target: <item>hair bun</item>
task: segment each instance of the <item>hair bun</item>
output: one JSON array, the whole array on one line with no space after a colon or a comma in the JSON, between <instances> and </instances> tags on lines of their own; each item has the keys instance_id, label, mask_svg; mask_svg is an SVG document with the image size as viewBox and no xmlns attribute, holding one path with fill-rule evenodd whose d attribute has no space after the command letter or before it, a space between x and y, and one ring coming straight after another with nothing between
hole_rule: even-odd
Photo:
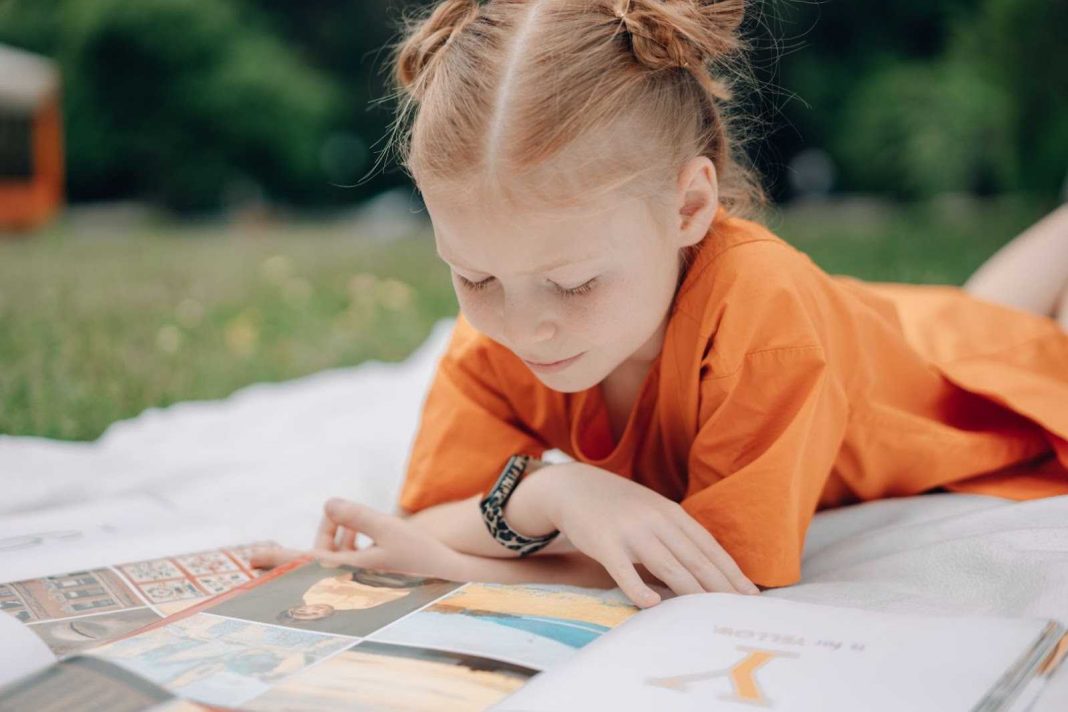
<instances>
[{"instance_id":1,"label":"hair bun","mask_svg":"<svg viewBox=\"0 0 1068 712\"><path fill-rule=\"evenodd\" d=\"M737 32L744 16L745 0L612 0L614 14L622 21L630 36L633 53L640 63L654 70L679 67L697 71L708 61L732 53L742 46Z\"/></svg>"},{"instance_id":2,"label":"hair bun","mask_svg":"<svg viewBox=\"0 0 1068 712\"><path fill-rule=\"evenodd\" d=\"M430 74L430 66L443 49L471 22L479 15L479 4L477 0L446 0L436 6L429 15L409 22L404 43L399 47L395 62L395 78L400 87L418 100L421 96Z\"/></svg>"}]
</instances>

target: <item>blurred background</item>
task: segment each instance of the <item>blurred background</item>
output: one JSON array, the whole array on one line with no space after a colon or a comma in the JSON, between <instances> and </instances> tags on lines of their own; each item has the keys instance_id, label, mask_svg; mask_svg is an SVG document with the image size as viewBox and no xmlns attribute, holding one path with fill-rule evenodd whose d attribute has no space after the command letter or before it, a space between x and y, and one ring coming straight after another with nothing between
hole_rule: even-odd
<instances>
[{"instance_id":1,"label":"blurred background","mask_svg":"<svg viewBox=\"0 0 1068 712\"><path fill-rule=\"evenodd\" d=\"M378 162L394 107L388 98L388 44L397 38L400 16L421 3L411 0L0 0L0 433L93 440L116 420L181 400L221 398L249 382L284 380L369 359L402 360L423 340L436 320L457 313L447 269L437 260L425 212L402 170ZM744 98L753 122L749 151L775 201L762 220L829 270L867 279L961 284L988 255L1065 199L1068 164L1068 77L1062 31L1068 26L1068 2L1043 0L895 0L883 3L777 0L755 5L750 27L757 92Z\"/></svg>"}]
</instances>

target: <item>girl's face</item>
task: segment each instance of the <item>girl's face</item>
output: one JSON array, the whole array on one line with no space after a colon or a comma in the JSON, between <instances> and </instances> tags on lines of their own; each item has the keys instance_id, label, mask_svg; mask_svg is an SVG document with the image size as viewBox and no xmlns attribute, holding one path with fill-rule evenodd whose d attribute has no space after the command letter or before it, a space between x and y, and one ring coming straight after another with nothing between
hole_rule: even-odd
<instances>
[{"instance_id":1,"label":"girl's face","mask_svg":"<svg viewBox=\"0 0 1068 712\"><path fill-rule=\"evenodd\" d=\"M462 204L424 189L423 196L434 227L438 255L451 266L453 284L462 311L473 327L519 356L544 385L561 392L577 392L594 386L620 367L644 369L658 356L679 273L679 249L701 238L702 230L680 229L677 210L658 208L659 215L644 201L616 198L583 211L556 215L497 211L491 203ZM554 368L540 368L532 363L549 363L574 359Z\"/></svg>"}]
</instances>

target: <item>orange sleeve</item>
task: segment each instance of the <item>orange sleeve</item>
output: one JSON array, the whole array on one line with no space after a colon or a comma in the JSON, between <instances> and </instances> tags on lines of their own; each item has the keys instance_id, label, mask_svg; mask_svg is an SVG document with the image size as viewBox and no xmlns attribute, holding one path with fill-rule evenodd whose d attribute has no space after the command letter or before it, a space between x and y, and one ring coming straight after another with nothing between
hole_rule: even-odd
<instances>
[{"instance_id":1,"label":"orange sleeve","mask_svg":"<svg viewBox=\"0 0 1068 712\"><path fill-rule=\"evenodd\" d=\"M525 426L501 388L499 379L489 352L492 345L459 314L445 352L439 361L422 409L421 419L409 452L404 479L399 496L399 506L409 513L449 501L464 499L488 490L496 480L508 458L515 453L527 453L540 457L547 447L534 432Z\"/></svg>"},{"instance_id":2,"label":"orange sleeve","mask_svg":"<svg viewBox=\"0 0 1068 712\"><path fill-rule=\"evenodd\" d=\"M702 383L703 398L717 402L714 412L701 426L689 453L689 492L680 505L715 537L752 582L765 586L785 586L799 581L805 535L843 439L848 415L848 403L843 390L831 376L820 346L768 350L750 353L737 373Z\"/></svg>"},{"instance_id":3,"label":"orange sleeve","mask_svg":"<svg viewBox=\"0 0 1068 712\"><path fill-rule=\"evenodd\" d=\"M840 344L847 328L821 275L807 257L783 244L755 243L730 250L718 275L722 290L709 301L709 321L715 324L702 367L698 428L688 454L688 488L680 505L712 534L753 582L765 586L785 586L799 581L804 538L843 441L849 414L849 400L843 383Z\"/></svg>"}]
</instances>

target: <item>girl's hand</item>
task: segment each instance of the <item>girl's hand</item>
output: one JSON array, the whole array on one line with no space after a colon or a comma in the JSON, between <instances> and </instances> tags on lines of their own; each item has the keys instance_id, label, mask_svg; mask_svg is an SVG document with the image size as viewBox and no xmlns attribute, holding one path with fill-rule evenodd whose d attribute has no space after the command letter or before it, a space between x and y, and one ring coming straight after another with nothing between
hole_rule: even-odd
<instances>
[{"instance_id":1,"label":"girl's hand","mask_svg":"<svg viewBox=\"0 0 1068 712\"><path fill-rule=\"evenodd\" d=\"M703 592L759 593L759 589L744 575L731 557L707 530L695 520L677 503L636 482L584 463L567 463L548 468L531 477L529 485L544 476L537 488L539 497L549 518L577 549L601 563L627 596L641 608L659 603L660 596L644 582L635 565L640 564L678 595Z\"/></svg>"},{"instance_id":2,"label":"girl's hand","mask_svg":"<svg viewBox=\"0 0 1068 712\"><path fill-rule=\"evenodd\" d=\"M461 558L458 553L414 524L400 517L380 512L368 506L340 498L331 498L324 504L324 512L313 546L309 552L277 547L256 550L251 557L251 566L258 568L271 568L310 552L326 565L347 565L449 579L461 571ZM373 544L358 548L356 542L357 533L362 533L373 540Z\"/></svg>"}]
</instances>

